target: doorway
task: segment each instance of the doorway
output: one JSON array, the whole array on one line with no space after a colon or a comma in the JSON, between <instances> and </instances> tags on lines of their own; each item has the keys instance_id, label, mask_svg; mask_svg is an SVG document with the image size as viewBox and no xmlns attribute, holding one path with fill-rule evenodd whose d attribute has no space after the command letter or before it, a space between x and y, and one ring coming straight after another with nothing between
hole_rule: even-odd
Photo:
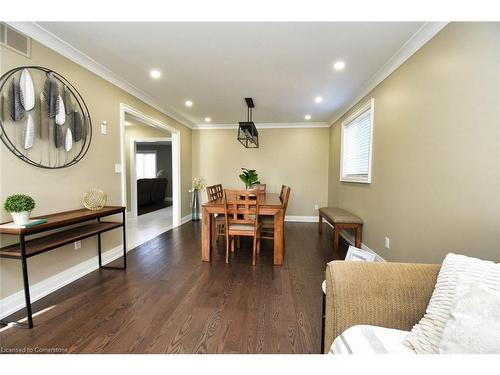
<instances>
[{"instance_id":1,"label":"doorway","mask_svg":"<svg viewBox=\"0 0 500 375\"><path fill-rule=\"evenodd\" d=\"M121 130L122 200L122 204L127 207L127 230L129 250L180 224L180 135L178 130L160 122L122 103L120 107Z\"/></svg>"}]
</instances>

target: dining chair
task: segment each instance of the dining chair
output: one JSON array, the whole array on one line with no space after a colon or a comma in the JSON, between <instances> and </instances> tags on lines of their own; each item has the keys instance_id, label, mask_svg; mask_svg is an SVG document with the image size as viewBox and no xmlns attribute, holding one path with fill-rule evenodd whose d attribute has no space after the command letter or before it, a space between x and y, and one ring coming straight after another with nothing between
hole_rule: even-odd
<instances>
[{"instance_id":1,"label":"dining chair","mask_svg":"<svg viewBox=\"0 0 500 375\"><path fill-rule=\"evenodd\" d=\"M225 236L225 220L223 215L214 214L216 215L211 215L211 231L212 245L214 245L219 238ZM223 189L221 183L216 185L208 186L206 188L208 200L211 202L223 198Z\"/></svg>"},{"instance_id":2,"label":"dining chair","mask_svg":"<svg viewBox=\"0 0 500 375\"><path fill-rule=\"evenodd\" d=\"M261 233L262 231L261 238L264 239L269 239L274 240L274 216L261 216L262 228ZM285 216L288 204L291 188L287 186L283 185L282 188L282 192L280 195L280 199L282 203L283 215ZM283 232L284 234L284 227ZM284 244L284 238L283 241Z\"/></svg>"},{"instance_id":3,"label":"dining chair","mask_svg":"<svg viewBox=\"0 0 500 375\"><path fill-rule=\"evenodd\" d=\"M260 249L260 234L261 224L259 221L259 208L260 194L255 195L252 191L224 190L225 229L226 245L226 263L229 263L229 248L231 239L231 250L234 251L235 237L244 236L253 237L252 265L256 265L256 254Z\"/></svg>"}]
</instances>

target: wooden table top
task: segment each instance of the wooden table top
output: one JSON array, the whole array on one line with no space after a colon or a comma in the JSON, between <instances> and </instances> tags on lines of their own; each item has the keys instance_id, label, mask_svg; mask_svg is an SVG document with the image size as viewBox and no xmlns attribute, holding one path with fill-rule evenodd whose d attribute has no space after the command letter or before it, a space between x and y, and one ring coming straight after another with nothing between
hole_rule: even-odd
<instances>
[{"instance_id":1,"label":"wooden table top","mask_svg":"<svg viewBox=\"0 0 500 375\"><path fill-rule=\"evenodd\" d=\"M281 207L282 203L279 197L279 194L275 193L263 193L265 194L261 194L259 205L262 206L277 207ZM207 202L202 205L204 207L216 207L223 206L223 198Z\"/></svg>"},{"instance_id":2,"label":"wooden table top","mask_svg":"<svg viewBox=\"0 0 500 375\"><path fill-rule=\"evenodd\" d=\"M124 211L126 207L116 206L106 206L101 209L94 211L84 208L35 217L30 219L36 219L43 218L49 220L45 223L26 228L4 228L0 227L0 234L32 234L69 225L83 222L114 214L120 213Z\"/></svg>"}]
</instances>

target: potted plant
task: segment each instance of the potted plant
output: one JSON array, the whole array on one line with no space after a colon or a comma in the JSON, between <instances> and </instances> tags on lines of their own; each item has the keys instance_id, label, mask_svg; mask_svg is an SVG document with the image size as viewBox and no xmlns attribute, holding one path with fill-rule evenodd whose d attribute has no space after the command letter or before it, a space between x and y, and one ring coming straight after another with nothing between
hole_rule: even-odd
<instances>
[{"instance_id":1,"label":"potted plant","mask_svg":"<svg viewBox=\"0 0 500 375\"><path fill-rule=\"evenodd\" d=\"M11 214L13 220L16 225L24 225L29 223L29 219L31 211L35 208L35 202L33 198L27 195L19 194L8 196L4 204L5 210Z\"/></svg>"},{"instance_id":2,"label":"potted plant","mask_svg":"<svg viewBox=\"0 0 500 375\"><path fill-rule=\"evenodd\" d=\"M258 178L258 173L257 175L256 170L250 170L246 168L241 168L243 171L243 173L239 175L239 178L245 183L246 187L246 189L249 189L252 185L256 184L260 184L260 182Z\"/></svg>"},{"instance_id":3,"label":"potted plant","mask_svg":"<svg viewBox=\"0 0 500 375\"><path fill-rule=\"evenodd\" d=\"M194 221L198 221L200 220L199 203L199 190L203 190L206 186L202 177L195 177L192 181L192 186L189 192L193 193L191 208L192 208L192 220Z\"/></svg>"}]
</instances>

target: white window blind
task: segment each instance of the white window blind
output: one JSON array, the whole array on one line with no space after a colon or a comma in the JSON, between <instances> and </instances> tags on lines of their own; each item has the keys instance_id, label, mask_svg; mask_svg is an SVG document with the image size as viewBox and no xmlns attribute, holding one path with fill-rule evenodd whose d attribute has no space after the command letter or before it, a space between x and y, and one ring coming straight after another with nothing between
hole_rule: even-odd
<instances>
[{"instance_id":1,"label":"white window blind","mask_svg":"<svg viewBox=\"0 0 500 375\"><path fill-rule=\"evenodd\" d=\"M136 152L136 179L145 178L156 178L156 152Z\"/></svg>"},{"instance_id":2,"label":"white window blind","mask_svg":"<svg viewBox=\"0 0 500 375\"><path fill-rule=\"evenodd\" d=\"M342 123L342 142L341 175L341 181L362 182L368 183L371 182L371 153L373 117L373 99L357 112Z\"/></svg>"}]
</instances>

